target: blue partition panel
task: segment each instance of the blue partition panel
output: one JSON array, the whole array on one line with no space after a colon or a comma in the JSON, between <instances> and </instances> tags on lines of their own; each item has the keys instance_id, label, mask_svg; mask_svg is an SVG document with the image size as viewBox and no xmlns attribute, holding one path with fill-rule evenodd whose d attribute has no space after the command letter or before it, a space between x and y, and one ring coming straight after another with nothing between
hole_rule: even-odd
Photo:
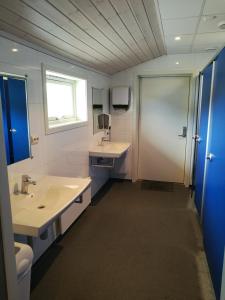
<instances>
[{"instance_id":1,"label":"blue partition panel","mask_svg":"<svg viewBox=\"0 0 225 300\"><path fill-rule=\"evenodd\" d=\"M202 89L202 96L200 100L201 101L199 115L198 133L199 139L197 142L196 164L195 175L195 203L199 214L201 214L202 200L202 196L203 182L205 166L206 147L207 133L208 125L209 107L211 87L212 71L212 63L202 73L203 78Z\"/></svg>"},{"instance_id":2,"label":"blue partition panel","mask_svg":"<svg viewBox=\"0 0 225 300\"><path fill-rule=\"evenodd\" d=\"M11 159L10 156L9 137L8 135L9 129L8 131L7 107L7 103L5 95L5 81L3 80L3 76L0 76L0 95L2 104L3 122L4 137L5 143L6 152L7 164L10 164Z\"/></svg>"},{"instance_id":3,"label":"blue partition panel","mask_svg":"<svg viewBox=\"0 0 225 300\"><path fill-rule=\"evenodd\" d=\"M221 282L222 276L223 263L225 240L225 48L219 55L216 61L215 70L214 89L211 114L212 118L210 139L209 146L207 169L203 214L203 228L205 247L207 257L215 291L217 299L220 299Z\"/></svg>"},{"instance_id":4,"label":"blue partition panel","mask_svg":"<svg viewBox=\"0 0 225 300\"><path fill-rule=\"evenodd\" d=\"M27 103L26 94L26 84L25 80L20 79L8 78L8 89L7 93L10 107L9 112L9 116L11 128L11 135L8 137L11 139L11 143L13 152L13 161L14 163L25 159L29 157L30 155L29 135L28 126Z\"/></svg>"}]
</instances>

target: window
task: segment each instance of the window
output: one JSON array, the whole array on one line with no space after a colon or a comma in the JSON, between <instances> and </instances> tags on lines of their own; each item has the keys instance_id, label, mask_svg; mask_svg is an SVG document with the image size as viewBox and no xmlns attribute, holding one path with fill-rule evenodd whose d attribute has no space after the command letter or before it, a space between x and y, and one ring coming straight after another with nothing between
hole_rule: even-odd
<instances>
[{"instance_id":1,"label":"window","mask_svg":"<svg viewBox=\"0 0 225 300\"><path fill-rule=\"evenodd\" d=\"M86 84L86 80L73 77L72 76L44 69L43 75L44 73L45 93L44 97L45 101L45 111L46 129L46 133L48 134L60 131L67 130L82 126L87 125L87 113Z\"/></svg>"}]
</instances>

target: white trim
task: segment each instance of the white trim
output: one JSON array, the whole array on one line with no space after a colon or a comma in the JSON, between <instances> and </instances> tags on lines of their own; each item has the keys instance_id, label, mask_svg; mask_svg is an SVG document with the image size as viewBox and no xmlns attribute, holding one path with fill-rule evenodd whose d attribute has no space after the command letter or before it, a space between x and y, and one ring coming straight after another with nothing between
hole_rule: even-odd
<instances>
[{"instance_id":1,"label":"white trim","mask_svg":"<svg viewBox=\"0 0 225 300\"><path fill-rule=\"evenodd\" d=\"M196 100L195 96L196 88L195 90L196 82L196 78L190 77L190 74L189 77L189 92L188 107L187 122L187 126L188 130L187 131L185 155L184 177L184 184L187 188L191 184L192 178L192 172L193 152L193 146L194 142L192 138L193 129L194 125L194 116L195 100Z\"/></svg>"},{"instance_id":2,"label":"white trim","mask_svg":"<svg viewBox=\"0 0 225 300\"><path fill-rule=\"evenodd\" d=\"M52 134L59 132L61 132L75 129L76 128L84 127L88 126L88 121L77 121L76 123L70 124L65 124L64 122L64 124L57 127L58 126L52 127L48 127L50 128L46 129L46 133L47 135Z\"/></svg>"},{"instance_id":3,"label":"white trim","mask_svg":"<svg viewBox=\"0 0 225 300\"><path fill-rule=\"evenodd\" d=\"M5 72L1 72L0 70L0 75L4 77L5 76L6 77L10 77L18 79L25 79L26 80L28 76L26 75L19 75Z\"/></svg>"},{"instance_id":4,"label":"white trim","mask_svg":"<svg viewBox=\"0 0 225 300\"><path fill-rule=\"evenodd\" d=\"M14 240L12 224L12 217L11 213L10 200L9 189L7 168L6 161L5 147L3 131L2 120L1 97L0 100L0 199L1 229L4 251L5 270L7 283L8 300L18 300L18 293L16 265L14 249Z\"/></svg>"},{"instance_id":5,"label":"white trim","mask_svg":"<svg viewBox=\"0 0 225 300\"><path fill-rule=\"evenodd\" d=\"M57 67L43 63L41 64L42 70L44 70L46 74L46 71L53 71L51 72L61 74L67 75L73 78L75 79L73 80L80 80L78 79L86 80L87 82L87 77L81 76L76 74L80 71L73 71L65 69L66 68Z\"/></svg>"},{"instance_id":6,"label":"white trim","mask_svg":"<svg viewBox=\"0 0 225 300\"><path fill-rule=\"evenodd\" d=\"M190 185L194 186L193 177L193 168L195 167L196 161L196 142L195 138L197 133L198 135L198 123L200 122L199 119L200 118L199 111L201 110L202 86L202 74L201 76L197 76L195 82L195 94L194 98L195 98L194 108L193 125L192 136L193 140L192 147L191 164L190 177Z\"/></svg>"},{"instance_id":7,"label":"white trim","mask_svg":"<svg viewBox=\"0 0 225 300\"><path fill-rule=\"evenodd\" d=\"M193 74L189 72L185 73L176 73L178 72L170 73L146 73L139 74L135 74L133 78L133 95L132 99L133 103L133 118L132 141L132 181L134 182L138 180L138 161L139 151L138 147L139 143L139 130L140 98L140 85L139 78L152 77L172 77L170 76L177 77L190 77L189 94L189 103L188 122L188 126L189 126L188 130L186 150L185 169L184 184L188 187L191 182L191 178L192 162L193 150L192 152L193 144L192 135L194 123L195 91L196 80L193 75Z\"/></svg>"},{"instance_id":8,"label":"white trim","mask_svg":"<svg viewBox=\"0 0 225 300\"><path fill-rule=\"evenodd\" d=\"M200 77L199 93L199 104L198 109L197 124L197 133L199 133L200 127L199 129L200 125L200 121L202 108L202 98L203 88L204 78L204 74L201 74Z\"/></svg>"}]
</instances>

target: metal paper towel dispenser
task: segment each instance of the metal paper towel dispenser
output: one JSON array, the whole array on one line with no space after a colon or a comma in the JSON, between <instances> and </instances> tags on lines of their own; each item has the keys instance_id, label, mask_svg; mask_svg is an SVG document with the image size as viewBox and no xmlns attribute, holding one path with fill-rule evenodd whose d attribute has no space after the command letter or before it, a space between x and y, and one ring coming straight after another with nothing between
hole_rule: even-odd
<instances>
[{"instance_id":1,"label":"metal paper towel dispenser","mask_svg":"<svg viewBox=\"0 0 225 300\"><path fill-rule=\"evenodd\" d=\"M111 91L111 102L112 106L116 109L128 109L130 104L130 87L126 86L121 86L117 87L113 87Z\"/></svg>"}]
</instances>

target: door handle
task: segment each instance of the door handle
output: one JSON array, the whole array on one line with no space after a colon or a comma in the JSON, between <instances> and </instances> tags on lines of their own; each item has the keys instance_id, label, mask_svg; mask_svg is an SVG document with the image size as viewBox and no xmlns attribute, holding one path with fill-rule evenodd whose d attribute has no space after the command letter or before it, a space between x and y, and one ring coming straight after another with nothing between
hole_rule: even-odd
<instances>
[{"instance_id":1,"label":"door handle","mask_svg":"<svg viewBox=\"0 0 225 300\"><path fill-rule=\"evenodd\" d=\"M18 131L14 128L13 128L9 130L11 133L16 133Z\"/></svg>"},{"instance_id":2,"label":"door handle","mask_svg":"<svg viewBox=\"0 0 225 300\"><path fill-rule=\"evenodd\" d=\"M177 135L180 137L186 138L187 134L187 127L185 126L183 126L183 127L182 131L183 130L182 134Z\"/></svg>"},{"instance_id":3,"label":"door handle","mask_svg":"<svg viewBox=\"0 0 225 300\"><path fill-rule=\"evenodd\" d=\"M215 155L211 153L209 153L208 155L207 153L206 159L210 161L212 161L215 157Z\"/></svg>"},{"instance_id":4,"label":"door handle","mask_svg":"<svg viewBox=\"0 0 225 300\"><path fill-rule=\"evenodd\" d=\"M200 143L201 139L199 135L195 134L197 135L195 135L191 138L196 142Z\"/></svg>"}]
</instances>

